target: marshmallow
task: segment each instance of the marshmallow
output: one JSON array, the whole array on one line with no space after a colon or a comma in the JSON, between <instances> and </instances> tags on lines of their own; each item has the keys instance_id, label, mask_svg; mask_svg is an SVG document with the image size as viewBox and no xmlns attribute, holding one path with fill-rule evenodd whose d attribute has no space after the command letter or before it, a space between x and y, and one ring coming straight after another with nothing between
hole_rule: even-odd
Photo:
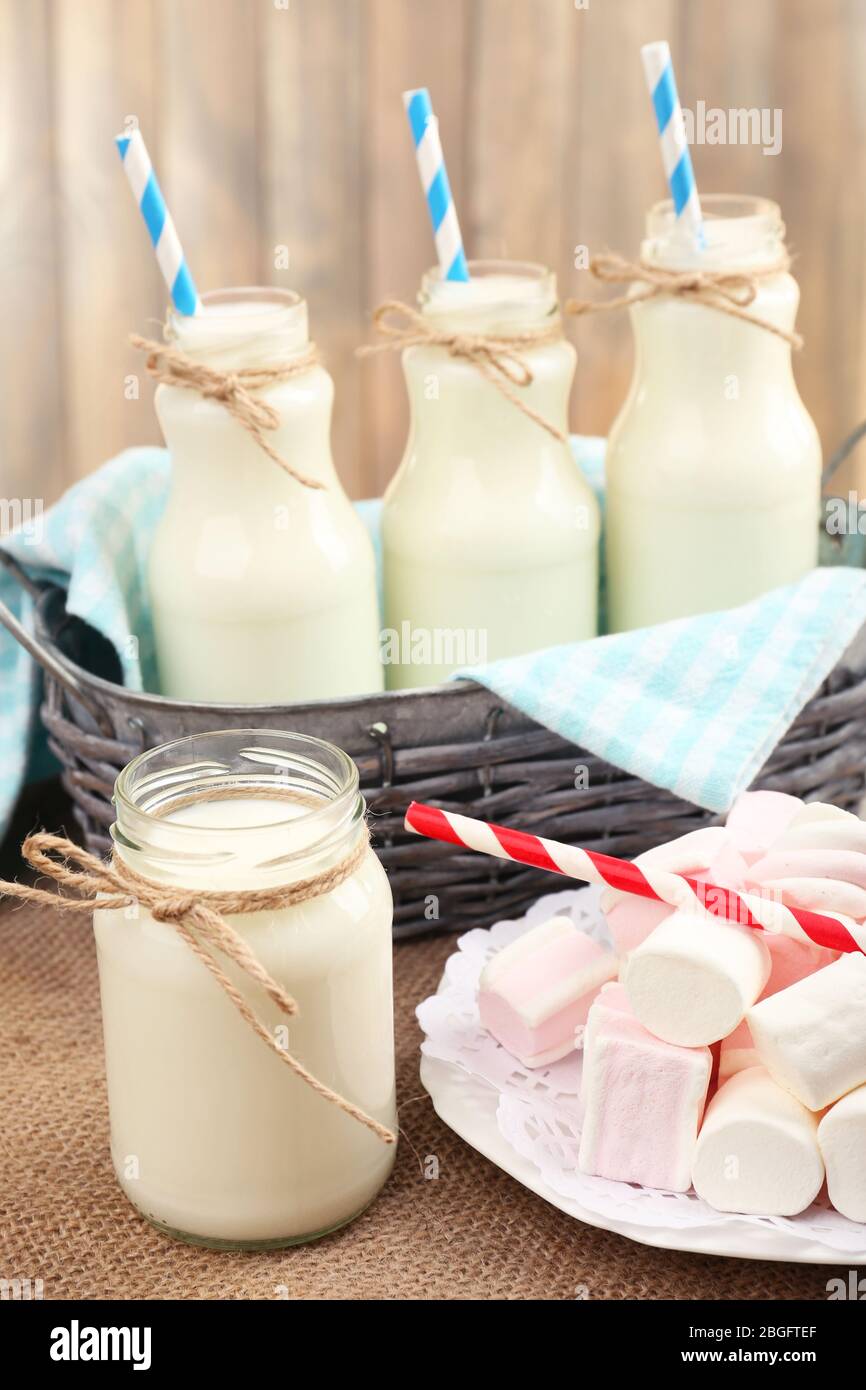
<instances>
[{"instance_id":1,"label":"marshmallow","mask_svg":"<svg viewBox=\"0 0 866 1390\"><path fill-rule=\"evenodd\" d=\"M706 1045L728 1036L738 1025L749 1007L758 999L770 975L770 956L760 932L701 913L676 912L667 917L640 946L630 953L624 964L622 976L634 1014L646 1028L664 1041L686 1047Z\"/></svg>"},{"instance_id":2,"label":"marshmallow","mask_svg":"<svg viewBox=\"0 0 866 1390\"><path fill-rule=\"evenodd\" d=\"M862 921L866 916L866 825L857 817L838 808L819 803L803 807L769 849L752 867L751 875L760 888L773 890L791 905L817 911L835 911Z\"/></svg>"},{"instance_id":3,"label":"marshmallow","mask_svg":"<svg viewBox=\"0 0 866 1390\"><path fill-rule=\"evenodd\" d=\"M771 970L761 998L767 998L837 959L840 953L779 934L761 933L761 938L770 953ZM748 1022L744 1019L732 1033L721 1041L719 1072L720 1082L740 1071L758 1064L760 1060L755 1049Z\"/></svg>"},{"instance_id":4,"label":"marshmallow","mask_svg":"<svg viewBox=\"0 0 866 1390\"><path fill-rule=\"evenodd\" d=\"M578 1161L582 1173L674 1191L686 1191L690 1184L691 1161L711 1073L711 1054L708 1048L690 1049L671 1046L650 1035L633 1016L602 1004L603 1015L588 1026L589 1050L585 1053L586 1081L584 1098L585 1110Z\"/></svg>"},{"instance_id":5,"label":"marshmallow","mask_svg":"<svg viewBox=\"0 0 866 1390\"><path fill-rule=\"evenodd\" d=\"M701 828L641 854L634 862L643 869L662 868L731 889L746 891L773 890L792 904L816 910L829 909L863 920L866 916L866 824L853 814L822 803L804 804L799 798L769 790L741 794L728 815L726 825ZM607 889L601 901L617 951L623 955L637 947L668 914L666 905Z\"/></svg>"},{"instance_id":6,"label":"marshmallow","mask_svg":"<svg viewBox=\"0 0 866 1390\"><path fill-rule=\"evenodd\" d=\"M787 828L794 818L802 812L804 804L799 798L774 791L745 792L737 799L727 817L725 828L733 845L742 855L748 864L761 857Z\"/></svg>"},{"instance_id":7,"label":"marshmallow","mask_svg":"<svg viewBox=\"0 0 866 1390\"><path fill-rule=\"evenodd\" d=\"M787 906L824 913L839 913L856 920L863 920L866 916L866 891L856 885L832 879L828 877L783 876L762 881L761 888L773 890Z\"/></svg>"},{"instance_id":8,"label":"marshmallow","mask_svg":"<svg viewBox=\"0 0 866 1390\"><path fill-rule=\"evenodd\" d=\"M791 1217L807 1208L818 1194L825 1174L817 1137L817 1117L773 1081L766 1070L759 1065L740 1072L722 1084L707 1109L694 1154L692 1181L698 1195L718 1211Z\"/></svg>"},{"instance_id":9,"label":"marshmallow","mask_svg":"<svg viewBox=\"0 0 866 1390\"><path fill-rule=\"evenodd\" d=\"M622 957L639 945L671 911L669 905L606 888L601 899L601 905L616 951Z\"/></svg>"},{"instance_id":10,"label":"marshmallow","mask_svg":"<svg viewBox=\"0 0 866 1390\"><path fill-rule=\"evenodd\" d=\"M847 863L809 860L799 865L787 855L766 860L771 852L792 845L814 849L814 835L827 844L855 844L866 848L863 823L850 813L819 803L806 805L799 798L772 791L744 792L733 805L725 826L704 827L647 851L634 861L643 869L662 868L734 890L755 891L765 884L780 894L789 890L788 878L831 878L835 887L801 883L792 886L792 903L820 910L822 905L855 917L866 917L866 858L859 862L855 854ZM638 946L669 913L665 905L608 889L601 902L617 950L622 956ZM863 898L849 887L852 883L864 891Z\"/></svg>"},{"instance_id":11,"label":"marshmallow","mask_svg":"<svg viewBox=\"0 0 866 1390\"><path fill-rule=\"evenodd\" d=\"M588 1084L588 1077L594 1045L595 1036L601 1024L610 1018L613 1013L631 1015L632 1012L624 986L619 982L608 982L603 985L591 1006L581 1040L583 1051L583 1062L581 1078L581 1095L585 1097Z\"/></svg>"},{"instance_id":12,"label":"marshmallow","mask_svg":"<svg viewBox=\"0 0 866 1390\"><path fill-rule=\"evenodd\" d=\"M773 1077L811 1110L819 1110L866 1081L866 956L858 952L847 955L755 1005L746 1015L760 1060Z\"/></svg>"},{"instance_id":13,"label":"marshmallow","mask_svg":"<svg viewBox=\"0 0 866 1390\"><path fill-rule=\"evenodd\" d=\"M825 1113L818 1126L818 1141L826 1169L828 1190L831 1203L841 1214L856 1222L866 1222L866 1085L862 1085L843 1097Z\"/></svg>"},{"instance_id":14,"label":"marshmallow","mask_svg":"<svg viewBox=\"0 0 866 1390\"><path fill-rule=\"evenodd\" d=\"M478 1000L481 1021L496 1040L527 1067L541 1067L560 1059L575 1048L575 1030L586 1021L591 1003L602 984L617 977L618 958L576 928L570 919L556 916L530 930L493 956L481 973Z\"/></svg>"},{"instance_id":15,"label":"marshmallow","mask_svg":"<svg viewBox=\"0 0 866 1390\"><path fill-rule=\"evenodd\" d=\"M759 933L771 956L771 972L761 998L768 997L813 974L818 970L838 959L840 952L778 933Z\"/></svg>"},{"instance_id":16,"label":"marshmallow","mask_svg":"<svg viewBox=\"0 0 866 1390\"><path fill-rule=\"evenodd\" d=\"M853 813L826 803L809 803L803 805L784 830L772 844L772 848L801 849L811 850L820 849L848 850L859 853L866 853L866 822Z\"/></svg>"},{"instance_id":17,"label":"marshmallow","mask_svg":"<svg viewBox=\"0 0 866 1390\"><path fill-rule=\"evenodd\" d=\"M735 1074L759 1064L759 1058L754 1046L750 1030L745 1018L733 1032L721 1041L720 1050L718 1079L720 1084Z\"/></svg>"},{"instance_id":18,"label":"marshmallow","mask_svg":"<svg viewBox=\"0 0 866 1390\"><path fill-rule=\"evenodd\" d=\"M732 888L741 886L739 870L746 867L735 851L732 855L728 833L724 827L704 827L638 855L634 863L642 869L659 868L701 879L710 879ZM602 897L601 904L617 952L622 956L638 946L672 911L670 905L607 888ZM723 875L723 881L710 871L711 866ZM731 876L739 881L728 881Z\"/></svg>"}]
</instances>

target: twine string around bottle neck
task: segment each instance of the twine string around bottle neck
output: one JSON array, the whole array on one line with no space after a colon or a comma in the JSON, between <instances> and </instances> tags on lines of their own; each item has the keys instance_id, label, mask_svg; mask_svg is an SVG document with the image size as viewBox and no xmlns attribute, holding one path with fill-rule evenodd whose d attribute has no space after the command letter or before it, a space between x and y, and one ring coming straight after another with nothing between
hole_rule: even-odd
<instances>
[{"instance_id":1,"label":"twine string around bottle neck","mask_svg":"<svg viewBox=\"0 0 866 1390\"><path fill-rule=\"evenodd\" d=\"M233 419L245 429L264 453L298 483L310 489L325 490L325 484L300 472L273 447L268 437L281 424L280 412L256 393L306 372L321 361L314 343L297 356L266 366L222 370L198 361L170 342L161 342L132 334L129 340L135 348L147 353L146 370L157 382L197 392L201 397L221 403Z\"/></svg>"},{"instance_id":2,"label":"twine string around bottle neck","mask_svg":"<svg viewBox=\"0 0 866 1390\"><path fill-rule=\"evenodd\" d=\"M751 307L757 295L761 281L790 270L790 255L785 251L770 265L730 271L669 269L652 264L645 260L631 261L614 252L599 253L591 258L589 269L594 278L606 284L622 284L642 287L606 301L568 300L564 311L572 316L616 310L666 295L701 304L758 327L781 338L797 351L803 346L802 336L794 330L788 330L755 313Z\"/></svg>"},{"instance_id":3,"label":"twine string around bottle neck","mask_svg":"<svg viewBox=\"0 0 866 1390\"><path fill-rule=\"evenodd\" d=\"M559 442L567 445L567 435L531 406L520 393L534 382L533 372L523 353L561 340L563 335L560 317L543 326L507 334L474 333L437 327L431 319L402 301L389 299L378 306L373 315L373 328L385 341L362 346L358 351L361 356L416 346L429 346L443 348L450 356L470 362L483 376L525 415Z\"/></svg>"},{"instance_id":4,"label":"twine string around bottle neck","mask_svg":"<svg viewBox=\"0 0 866 1390\"><path fill-rule=\"evenodd\" d=\"M67 896L18 882L0 882L0 894L75 914L137 906L148 911L154 919L173 928L221 988L248 1026L298 1078L324 1099L373 1132L384 1144L396 1143L395 1133L317 1078L275 1038L216 957L219 951L250 981L261 988L283 1016L292 1017L300 1013L297 1001L263 966L240 933L227 919L228 915L274 911L294 906L330 892L353 874L370 851L367 827L362 825L360 840L339 863L305 879L264 889L221 891L188 890L154 881L135 870L115 851L110 861L101 860L65 837L42 832L29 835L22 844L22 856L29 865L79 897ZM251 796L321 805L319 799L308 798L292 790L256 787L194 793L171 802L166 811L199 801Z\"/></svg>"}]
</instances>

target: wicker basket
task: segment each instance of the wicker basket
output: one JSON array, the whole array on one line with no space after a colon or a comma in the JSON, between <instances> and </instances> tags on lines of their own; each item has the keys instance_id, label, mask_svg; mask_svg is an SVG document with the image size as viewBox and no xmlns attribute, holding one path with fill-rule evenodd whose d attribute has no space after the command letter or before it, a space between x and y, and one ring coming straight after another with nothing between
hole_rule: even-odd
<instances>
[{"instance_id":1,"label":"wicker basket","mask_svg":"<svg viewBox=\"0 0 866 1390\"><path fill-rule=\"evenodd\" d=\"M294 706L194 705L127 690L120 683L116 654L99 634L65 612L63 591L51 586L35 587L6 556L4 560L36 598L36 638L31 637L7 611L0 616L46 671L43 718L89 848L100 852L108 849L113 782L120 769L138 753L178 736L230 727L281 728L318 736L337 744L354 757L371 816L374 844L389 875L395 899L395 936L484 925L520 910L553 885L549 874L420 840L402 830L403 812L413 798L490 820L510 821L539 834L627 857L713 820L709 813L622 771L544 729L479 685L465 681L434 688ZM817 695L805 707L753 784L855 809L866 791L866 637L864 628ZM588 768L587 786L575 786L577 766ZM115 679L91 674L106 669Z\"/></svg>"},{"instance_id":2,"label":"wicker basket","mask_svg":"<svg viewBox=\"0 0 866 1390\"><path fill-rule=\"evenodd\" d=\"M710 813L632 776L556 736L474 682L454 682L436 688L293 706L193 705L123 688L116 652L96 631L66 613L63 590L35 582L0 548L0 561L35 598L37 631L32 637L0 601L0 620L45 669L44 723L88 847L99 853L108 850L115 775L134 756L174 737L232 727L289 729L332 741L354 757L369 810L375 847L389 875L395 901L394 932L397 937L483 925L520 910L553 885L549 874L417 839L403 830L403 814L413 798L490 820L513 821L527 830L626 858L715 819ZM866 627L769 757L753 785L856 809L866 794ZM822 526L822 564L862 564L861 536L829 539ZM824 488L866 433L865 421L835 451L824 472ZM576 787L576 768L587 769Z\"/></svg>"}]
</instances>

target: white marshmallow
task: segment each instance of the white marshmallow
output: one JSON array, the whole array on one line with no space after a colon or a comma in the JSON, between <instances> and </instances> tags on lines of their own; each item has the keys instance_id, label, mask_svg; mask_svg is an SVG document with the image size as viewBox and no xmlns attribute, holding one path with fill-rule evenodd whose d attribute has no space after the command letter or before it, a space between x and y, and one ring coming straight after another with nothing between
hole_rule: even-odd
<instances>
[{"instance_id":1,"label":"white marshmallow","mask_svg":"<svg viewBox=\"0 0 866 1390\"><path fill-rule=\"evenodd\" d=\"M824 877L793 876L762 880L761 886L764 891L771 890L788 906L821 913L832 912L859 920L866 918L866 890L854 884Z\"/></svg>"},{"instance_id":2,"label":"white marshmallow","mask_svg":"<svg viewBox=\"0 0 866 1390\"><path fill-rule=\"evenodd\" d=\"M759 998L770 973L771 958L758 932L702 913L675 912L664 920L627 958L621 974L634 1014L648 1030L666 1042L688 1047L707 1045L727 1036L738 1026L748 1008Z\"/></svg>"},{"instance_id":3,"label":"white marshmallow","mask_svg":"<svg viewBox=\"0 0 866 1390\"><path fill-rule=\"evenodd\" d=\"M708 878L727 887L744 887L745 861L733 850L726 829L720 825L698 829L644 852L635 859L635 864L643 870L664 869L704 880ZM637 946L672 910L666 903L607 888L600 900L617 953L622 956ZM734 878L730 883L725 871Z\"/></svg>"},{"instance_id":4,"label":"white marshmallow","mask_svg":"<svg viewBox=\"0 0 866 1390\"><path fill-rule=\"evenodd\" d=\"M819 1110L866 1081L866 956L855 951L764 1000L748 1010L747 1018L759 1059L773 1077L811 1110Z\"/></svg>"},{"instance_id":5,"label":"white marshmallow","mask_svg":"<svg viewBox=\"0 0 866 1390\"><path fill-rule=\"evenodd\" d=\"M752 867L752 876L762 889L775 891L791 906L812 910L837 912L861 921L866 917L866 826L861 819L838 808L818 803L804 806Z\"/></svg>"},{"instance_id":6,"label":"white marshmallow","mask_svg":"<svg viewBox=\"0 0 866 1390\"><path fill-rule=\"evenodd\" d=\"M839 953L780 934L762 933L762 938L771 956L771 972L761 998L765 998L795 983L838 958ZM733 1032L720 1042L719 1083L735 1073L759 1064L760 1060L754 1047L748 1023L745 1019Z\"/></svg>"},{"instance_id":7,"label":"white marshmallow","mask_svg":"<svg viewBox=\"0 0 866 1390\"><path fill-rule=\"evenodd\" d=\"M817 1137L817 1118L775 1082L760 1065L738 1073L722 1085L708 1107L696 1146L692 1171L692 1182L700 1198L719 1211L776 1216L793 1216L808 1207L818 1194L825 1174Z\"/></svg>"},{"instance_id":8,"label":"white marshmallow","mask_svg":"<svg viewBox=\"0 0 866 1390\"><path fill-rule=\"evenodd\" d=\"M856 1222L866 1222L866 1084L846 1095L826 1112L818 1127L818 1141L826 1169L830 1201L841 1214Z\"/></svg>"},{"instance_id":9,"label":"white marshmallow","mask_svg":"<svg viewBox=\"0 0 866 1390\"><path fill-rule=\"evenodd\" d=\"M855 814L825 803L807 803L793 818L771 848L788 850L800 848L813 851L823 849L843 850L866 853L866 822Z\"/></svg>"}]
</instances>

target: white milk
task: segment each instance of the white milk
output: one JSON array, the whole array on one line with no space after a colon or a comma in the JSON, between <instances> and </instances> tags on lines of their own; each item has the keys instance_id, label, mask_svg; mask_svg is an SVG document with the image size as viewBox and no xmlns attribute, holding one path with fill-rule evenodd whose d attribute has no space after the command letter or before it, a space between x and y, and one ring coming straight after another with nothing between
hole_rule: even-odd
<instances>
[{"instance_id":1,"label":"white milk","mask_svg":"<svg viewBox=\"0 0 866 1390\"><path fill-rule=\"evenodd\" d=\"M818 563L821 455L817 431L796 390L789 344L774 334L713 309L669 296L631 306L637 360L630 391L610 434L607 455L606 543L610 626L614 632L741 604L772 588L797 580ZM783 251L784 229L777 206L760 198L703 198L707 248L699 252L674 229L670 202L651 209L642 254L650 263L672 269L749 270L771 265ZM800 296L793 276L781 272L761 281L750 311L787 331L793 328Z\"/></svg>"},{"instance_id":2,"label":"white milk","mask_svg":"<svg viewBox=\"0 0 866 1390\"><path fill-rule=\"evenodd\" d=\"M395 1149L307 1087L257 1037L172 927L154 920L148 912L129 909L94 913L102 1003L113 1161L120 1185L143 1216L171 1232L200 1243L251 1246L290 1244L329 1231L355 1217L378 1194L393 1164ZM181 740L138 758L117 779L116 849L140 874L186 889L263 889L306 877L342 861L358 839L363 811L354 764L330 745L292 735L244 731ZM299 1016L287 1020L247 978L220 959L266 1026L289 1031L275 1036L318 1078L390 1128L396 1128L391 975L391 894L385 873L372 851L353 875L330 893L298 906L231 918L263 965L300 1004ZM159 817L151 812L193 789L249 785L249 798L204 802ZM257 786L288 785L323 798L315 812L256 796Z\"/></svg>"},{"instance_id":3,"label":"white milk","mask_svg":"<svg viewBox=\"0 0 866 1390\"><path fill-rule=\"evenodd\" d=\"M155 533L148 571L161 691L178 699L254 703L291 703L381 690L374 554L370 539L336 476L329 444L334 382L320 365L313 368L257 394L282 417L278 428L265 434L272 447L301 473L327 484L323 491L303 487L270 458L222 405L188 389L159 385L154 403L173 460L169 502ZM240 289L204 296L202 315L171 319L178 346L197 361L222 371L289 361L309 347L306 303L284 291Z\"/></svg>"},{"instance_id":4,"label":"white milk","mask_svg":"<svg viewBox=\"0 0 866 1390\"><path fill-rule=\"evenodd\" d=\"M450 356L443 347L415 346L403 352L411 412L410 434L403 460L386 493L383 514L386 682L392 688L423 686L444 680L458 665L591 637L596 632L598 513L596 501L567 448L513 404L468 361ZM435 327L473 334L513 334L559 323L555 276L539 266L473 262L468 283L444 282L436 270L425 277L420 298L422 311ZM533 373L533 384L518 391L526 403L565 434L568 428L568 402L576 358L572 345L563 339L519 352Z\"/></svg>"}]
</instances>

